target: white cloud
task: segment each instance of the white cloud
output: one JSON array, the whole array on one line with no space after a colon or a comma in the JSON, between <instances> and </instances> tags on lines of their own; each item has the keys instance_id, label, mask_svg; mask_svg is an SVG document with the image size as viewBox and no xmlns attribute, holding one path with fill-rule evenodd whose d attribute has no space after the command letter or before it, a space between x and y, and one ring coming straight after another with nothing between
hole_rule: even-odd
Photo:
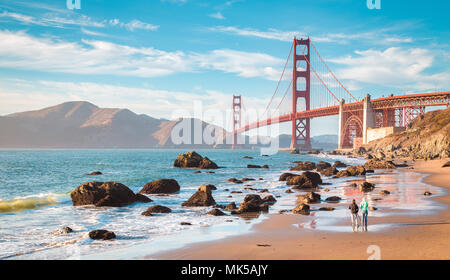
<instances>
[{"instance_id":1,"label":"white cloud","mask_svg":"<svg viewBox=\"0 0 450 280\"><path fill-rule=\"evenodd\" d=\"M271 80L275 80L279 79L281 72L278 68L283 64L282 60L263 53L251 53L239 51L225 49L223 50L215 50L207 54L198 55L196 58L200 64L200 67L223 71L229 73L237 73L239 76L248 78L257 77L262 77Z\"/></svg>"},{"instance_id":2,"label":"white cloud","mask_svg":"<svg viewBox=\"0 0 450 280\"><path fill-rule=\"evenodd\" d=\"M221 12L216 12L218 13L209 14L209 17L216 18L214 19L224 20L225 18L222 14Z\"/></svg>"},{"instance_id":3,"label":"white cloud","mask_svg":"<svg viewBox=\"0 0 450 280\"><path fill-rule=\"evenodd\" d=\"M16 13L7 11L4 11L0 14L0 18L5 18L20 22L20 23L27 24L45 26L49 26L61 28L65 28L69 26L74 26L89 27L102 28L108 26L116 26L124 28L130 31L134 31L140 29L154 31L158 30L159 26L137 20L137 18L126 23L122 22L118 19L105 20L101 21L96 21L85 15L79 15L67 14L63 16L57 13L46 14L41 17L35 17Z\"/></svg>"},{"instance_id":4,"label":"white cloud","mask_svg":"<svg viewBox=\"0 0 450 280\"><path fill-rule=\"evenodd\" d=\"M53 39L33 37L23 32L0 31L0 67L19 69L25 69L50 72L57 72L83 74L106 74L145 77L153 77L167 75L179 72L190 72L206 70L218 70L229 73L235 73L242 77L259 77L271 80L278 79L281 72L283 61L267 54L245 52L230 50L215 50L205 53L187 53L180 51L168 52L151 48L138 48L97 40L84 40L80 43L68 42Z\"/></svg>"},{"instance_id":5,"label":"white cloud","mask_svg":"<svg viewBox=\"0 0 450 280\"><path fill-rule=\"evenodd\" d=\"M109 23L113 26L118 26L123 27L131 31L136 31L134 30L139 29L155 31L159 28L159 26L147 23L137 20L133 20L127 23L121 22L121 21L117 19L114 19L109 21Z\"/></svg>"},{"instance_id":6,"label":"white cloud","mask_svg":"<svg viewBox=\"0 0 450 280\"><path fill-rule=\"evenodd\" d=\"M369 40L373 43L381 44L396 43L411 43L413 38L391 36L381 29L376 31L372 31L359 33L357 32L349 34L341 33L331 33L319 35L310 35L311 39L316 42L342 43L346 43L351 40L358 40L360 39ZM267 39L289 42L293 40L294 37L300 38L304 38L308 37L307 32L303 31L284 31L271 28L265 31L249 28L240 28L232 26L218 26L209 28L210 31L233 34L241 36L253 37Z\"/></svg>"},{"instance_id":7,"label":"white cloud","mask_svg":"<svg viewBox=\"0 0 450 280\"><path fill-rule=\"evenodd\" d=\"M337 71L337 76L341 78L355 81L399 88L407 89L424 90L438 88L446 88L450 87L450 72L443 72L435 74L428 74L427 72L433 65L435 57L428 49L414 48L406 49L398 47L392 47L382 51L370 49L363 51L356 51L354 55L330 60L332 62L345 66Z\"/></svg>"}]
</instances>

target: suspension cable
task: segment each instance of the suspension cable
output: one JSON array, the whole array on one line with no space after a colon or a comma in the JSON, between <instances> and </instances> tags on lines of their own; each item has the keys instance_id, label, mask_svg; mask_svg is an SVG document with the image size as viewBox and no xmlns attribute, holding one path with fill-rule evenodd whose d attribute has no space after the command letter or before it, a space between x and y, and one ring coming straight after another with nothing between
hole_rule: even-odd
<instances>
[{"instance_id":1,"label":"suspension cable","mask_svg":"<svg viewBox=\"0 0 450 280\"><path fill-rule=\"evenodd\" d=\"M280 85L281 81L283 77L288 63L292 53L293 47L293 45L291 45L291 48L287 59L286 60L286 64L285 62L284 68L281 75L276 87L276 88L263 114L264 115L267 111L273 100L277 92Z\"/></svg>"},{"instance_id":2,"label":"suspension cable","mask_svg":"<svg viewBox=\"0 0 450 280\"><path fill-rule=\"evenodd\" d=\"M357 102L359 101L346 89L346 88L337 78L322 58L316 48L312 41L310 41L316 53L321 61L325 66L329 72L333 77L346 92Z\"/></svg>"}]
</instances>

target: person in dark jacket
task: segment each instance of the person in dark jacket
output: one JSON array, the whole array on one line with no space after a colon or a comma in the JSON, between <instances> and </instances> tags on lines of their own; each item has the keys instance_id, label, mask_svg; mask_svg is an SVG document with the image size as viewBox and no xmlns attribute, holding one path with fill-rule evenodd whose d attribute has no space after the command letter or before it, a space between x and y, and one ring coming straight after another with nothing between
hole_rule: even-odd
<instances>
[{"instance_id":1,"label":"person in dark jacket","mask_svg":"<svg viewBox=\"0 0 450 280\"><path fill-rule=\"evenodd\" d=\"M349 207L351 213L352 227L354 233L355 231L355 226L357 232L359 228L359 214L358 216L359 209L358 205L356 203L355 199L353 199L352 203Z\"/></svg>"}]
</instances>

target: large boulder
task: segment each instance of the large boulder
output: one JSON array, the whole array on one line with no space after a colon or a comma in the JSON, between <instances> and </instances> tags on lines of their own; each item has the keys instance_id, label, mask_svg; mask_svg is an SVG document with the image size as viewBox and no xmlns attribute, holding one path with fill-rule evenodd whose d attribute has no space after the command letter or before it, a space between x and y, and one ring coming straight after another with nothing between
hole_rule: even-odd
<instances>
[{"instance_id":1,"label":"large boulder","mask_svg":"<svg viewBox=\"0 0 450 280\"><path fill-rule=\"evenodd\" d=\"M174 167L185 168L190 168L211 169L215 169L219 168L217 165L206 157L203 158L203 157L194 151L191 151L186 153L178 155L175 161L174 162Z\"/></svg>"},{"instance_id":2,"label":"large boulder","mask_svg":"<svg viewBox=\"0 0 450 280\"><path fill-rule=\"evenodd\" d=\"M297 165L289 169L292 171L309 171L315 169L316 167L315 163L311 162L297 162Z\"/></svg>"},{"instance_id":3,"label":"large boulder","mask_svg":"<svg viewBox=\"0 0 450 280\"><path fill-rule=\"evenodd\" d=\"M366 173L366 171L364 167L362 166L351 166L344 170L340 171L335 175L338 177L347 177L354 176L365 175Z\"/></svg>"},{"instance_id":4,"label":"large boulder","mask_svg":"<svg viewBox=\"0 0 450 280\"><path fill-rule=\"evenodd\" d=\"M182 203L183 208L184 207L194 207L207 206L211 206L216 205L216 203L212 195L212 190L216 190L216 187L212 185L202 185L198 190L198 191L191 196L187 201Z\"/></svg>"},{"instance_id":5,"label":"large boulder","mask_svg":"<svg viewBox=\"0 0 450 280\"><path fill-rule=\"evenodd\" d=\"M115 239L116 237L115 233L113 232L101 229L97 230L94 230L89 232L89 236L91 239L98 240L106 240Z\"/></svg>"},{"instance_id":6,"label":"large boulder","mask_svg":"<svg viewBox=\"0 0 450 280\"><path fill-rule=\"evenodd\" d=\"M82 184L73 191L72 191L70 195L74 206L89 205L94 205L98 207L108 206L111 207L119 207L128 205L132 203L141 201L144 199L140 196L138 196L126 186L120 183L114 182L94 182L96 181Z\"/></svg>"},{"instance_id":7,"label":"large boulder","mask_svg":"<svg viewBox=\"0 0 450 280\"><path fill-rule=\"evenodd\" d=\"M268 211L268 206L265 202L259 195L253 194L248 194L244 199L237 210L230 213L235 214L239 214L253 212Z\"/></svg>"},{"instance_id":8,"label":"large boulder","mask_svg":"<svg viewBox=\"0 0 450 280\"><path fill-rule=\"evenodd\" d=\"M292 188L296 189L309 188L314 188L318 187L319 184L322 184L322 178L321 180L320 174L313 172L307 171L303 173L303 174L292 177L290 177L287 181L287 185L291 185L295 186Z\"/></svg>"},{"instance_id":9,"label":"large boulder","mask_svg":"<svg viewBox=\"0 0 450 280\"><path fill-rule=\"evenodd\" d=\"M314 203L320 202L321 197L319 194L312 192L306 193L308 194L298 196L297 201L299 203L305 204Z\"/></svg>"},{"instance_id":10,"label":"large boulder","mask_svg":"<svg viewBox=\"0 0 450 280\"><path fill-rule=\"evenodd\" d=\"M295 214L309 215L310 213L310 206L306 204L300 204L291 211Z\"/></svg>"},{"instance_id":11,"label":"large boulder","mask_svg":"<svg viewBox=\"0 0 450 280\"><path fill-rule=\"evenodd\" d=\"M169 194L174 193L180 191L180 186L176 180L172 179L159 179L148 183L143 187L139 193L150 194Z\"/></svg>"},{"instance_id":12,"label":"large boulder","mask_svg":"<svg viewBox=\"0 0 450 280\"><path fill-rule=\"evenodd\" d=\"M365 163L364 166L365 169L392 169L396 168L395 163L394 165L392 161L388 161L376 159L371 159Z\"/></svg>"}]
</instances>

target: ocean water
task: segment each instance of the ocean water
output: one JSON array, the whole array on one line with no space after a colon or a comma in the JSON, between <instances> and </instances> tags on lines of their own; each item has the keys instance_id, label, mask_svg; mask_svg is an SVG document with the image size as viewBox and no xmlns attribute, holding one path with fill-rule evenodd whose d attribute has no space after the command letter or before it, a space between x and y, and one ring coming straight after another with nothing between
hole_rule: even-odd
<instances>
[{"instance_id":1,"label":"ocean water","mask_svg":"<svg viewBox=\"0 0 450 280\"><path fill-rule=\"evenodd\" d=\"M221 167L210 174L203 172L197 175L196 170L173 168L173 162L177 155L188 150L0 150L0 259L61 259L101 254L113 259L115 250L135 247L140 244L149 244L155 251L159 244L177 243L184 244L204 238L221 237L248 229L249 223L261 221L266 214L257 215L253 221L234 216L216 217L205 215L212 207L184 208L180 206L203 184L214 184L218 189L212 193L217 203L225 205L233 201L239 204L248 193L255 193L244 188L268 189L270 193L278 199L277 204L271 208L271 213L284 209L292 209L295 203L296 194L285 194L287 188L284 182L278 182L279 175L288 170L294 160L317 162L323 160L332 163L337 159L350 164L360 164L364 161L360 159L323 155L292 155L287 152L280 152L269 157L261 156L257 150L198 150L200 154L211 159ZM90 181L116 181L126 185L136 193L147 183L159 178L174 178L180 183L181 191L177 194L162 196L150 196L154 201L148 204L140 203L118 208L73 207L69 193L82 183ZM378 172L367 178L389 188L393 193L390 199L376 200L377 195L366 195L371 204L391 209L407 209L421 210L434 209L430 203L422 199L409 200L431 187L420 182L421 175L413 173L406 176L394 171L386 173ZM353 198L361 198L361 194L348 187L348 179L323 179L331 183L329 195L338 195L344 198L343 204ZM95 229L107 229L115 232L118 238L113 241L93 241L89 239L88 232ZM172 208L172 213L147 217L139 214L155 203ZM322 216L325 230L328 218L345 216L345 209L332 212L318 212L315 218ZM234 184L226 181L232 177L241 178L245 177L257 179L243 184ZM66 235L50 234L64 226L70 226L75 232ZM269 165L269 169L248 169L246 164ZM85 175L94 171L101 171L104 175L96 176ZM181 226L179 222L190 222L193 226ZM201 237L197 234L204 231L212 232ZM229 194L233 191L242 191L242 194ZM127 257L140 257L128 253ZM242 159L250 155L254 159ZM381 211L372 215L384 215Z\"/></svg>"}]
</instances>

